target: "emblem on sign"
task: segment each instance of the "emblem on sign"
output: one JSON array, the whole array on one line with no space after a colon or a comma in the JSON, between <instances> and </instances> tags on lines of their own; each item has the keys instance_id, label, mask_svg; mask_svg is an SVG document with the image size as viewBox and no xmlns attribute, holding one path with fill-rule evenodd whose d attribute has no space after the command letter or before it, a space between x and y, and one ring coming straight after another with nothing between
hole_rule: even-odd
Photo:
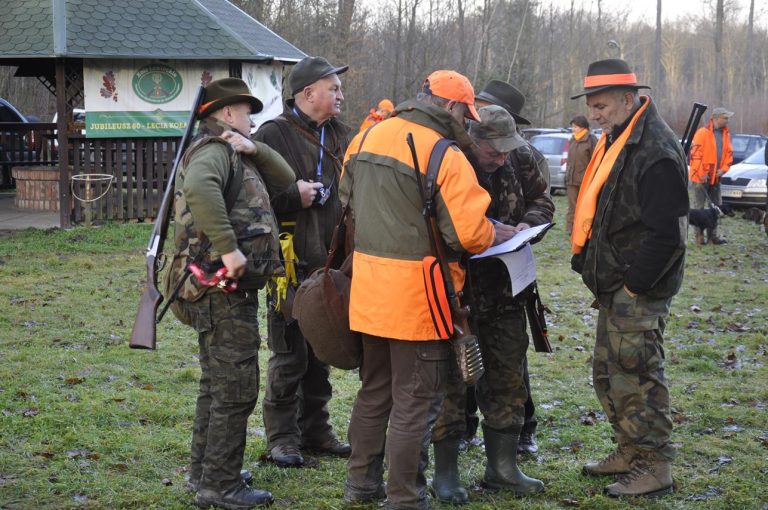
<instances>
[{"instance_id":1,"label":"emblem on sign","mask_svg":"<svg viewBox=\"0 0 768 510\"><path fill-rule=\"evenodd\" d=\"M181 75L173 68L167 65L157 63L142 67L135 74L132 80L132 86L134 91L139 98L149 103L156 104L161 104L169 102L176 98L181 91L183 84Z\"/></svg>"}]
</instances>

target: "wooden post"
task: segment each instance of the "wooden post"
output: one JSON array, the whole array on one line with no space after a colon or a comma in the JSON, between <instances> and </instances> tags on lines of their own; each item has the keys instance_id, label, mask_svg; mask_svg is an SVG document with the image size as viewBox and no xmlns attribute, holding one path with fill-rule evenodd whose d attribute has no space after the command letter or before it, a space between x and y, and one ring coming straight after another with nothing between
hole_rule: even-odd
<instances>
[{"instance_id":1,"label":"wooden post","mask_svg":"<svg viewBox=\"0 0 768 510\"><path fill-rule=\"evenodd\" d=\"M59 182L59 200L60 222L61 228L67 228L71 227L71 205L68 156L69 156L69 147L67 127L69 116L67 105L65 62L65 58L56 58L56 93L57 127Z\"/></svg>"}]
</instances>

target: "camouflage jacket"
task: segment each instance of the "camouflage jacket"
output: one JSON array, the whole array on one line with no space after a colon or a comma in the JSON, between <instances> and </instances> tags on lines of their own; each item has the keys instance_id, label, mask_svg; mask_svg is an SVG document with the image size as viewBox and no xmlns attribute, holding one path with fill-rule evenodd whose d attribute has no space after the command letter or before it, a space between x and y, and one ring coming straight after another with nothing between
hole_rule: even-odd
<instances>
[{"instance_id":1,"label":"camouflage jacket","mask_svg":"<svg viewBox=\"0 0 768 510\"><path fill-rule=\"evenodd\" d=\"M296 183L286 191L272 197L272 203L282 231L293 232L294 248L304 274L308 275L312 270L325 264L334 228L340 219L341 209L338 193L341 165L350 138L351 128L334 118L325 123L323 159L321 163L322 181L326 189L330 190L327 201L322 205L317 204L307 208L302 208L300 195ZM294 101L289 99L282 114L274 119L263 124L255 134L255 139L267 144L283 156L295 173L294 180L316 181L316 171L320 149L320 133L315 122L298 110L294 111Z\"/></svg>"},{"instance_id":2,"label":"camouflage jacket","mask_svg":"<svg viewBox=\"0 0 768 510\"><path fill-rule=\"evenodd\" d=\"M524 223L535 226L552 221L555 207L549 192L549 187L530 145L526 145L512 152L502 167L490 174L476 170L477 179L490 195L492 200L486 215L508 225ZM522 304L517 300L522 296L513 297L509 275L502 261L493 258L472 261L469 265L469 284L472 310L478 313L501 311L511 308L519 308ZM474 166L474 158L470 153L469 158Z\"/></svg>"},{"instance_id":3,"label":"camouflage jacket","mask_svg":"<svg viewBox=\"0 0 768 510\"><path fill-rule=\"evenodd\" d=\"M172 281L177 281L189 259L194 258L206 241L210 241L211 247L201 260L204 264L220 259L221 255L239 249L247 259L246 273L239 281L239 287L244 290L262 288L268 277L284 271L279 260L278 228L270 203L266 186L259 172L251 163L251 159L244 159L218 136L228 127L209 118L201 123L197 136L185 153L175 181L174 208L175 251L169 274ZM178 296L183 300L194 301L212 288L198 286L194 277L190 277ZM232 194L235 198L229 213L226 205L227 185L231 178L234 188Z\"/></svg>"},{"instance_id":4,"label":"camouflage jacket","mask_svg":"<svg viewBox=\"0 0 768 510\"><path fill-rule=\"evenodd\" d=\"M663 160L669 160L680 177L672 181L682 188L680 195L686 196L685 189L687 185L686 164L682 149L677 137L657 112L655 105L652 101L641 115L621 152L617 158L600 194L592 227L592 236L582 253L583 261L581 272L583 280L603 306L610 307L611 295L624 285L626 273L631 267L644 242L654 235L653 229L644 223L641 213L642 196L639 191L640 182L649 169ZM654 283L645 296L652 299L666 299L676 295L682 283L687 225L687 216L676 217L679 233L677 244L658 275L646 275Z\"/></svg>"}]
</instances>

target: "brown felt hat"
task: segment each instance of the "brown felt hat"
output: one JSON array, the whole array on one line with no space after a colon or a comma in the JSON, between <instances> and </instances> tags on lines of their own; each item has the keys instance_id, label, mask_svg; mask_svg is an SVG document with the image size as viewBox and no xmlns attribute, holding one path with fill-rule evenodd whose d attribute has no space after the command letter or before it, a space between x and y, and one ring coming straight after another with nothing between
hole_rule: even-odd
<instances>
[{"instance_id":1,"label":"brown felt hat","mask_svg":"<svg viewBox=\"0 0 768 510\"><path fill-rule=\"evenodd\" d=\"M342 74L348 70L348 66L334 67L324 57L305 57L294 66L288 77L288 83L291 95L294 96L309 85L321 79L334 74Z\"/></svg>"},{"instance_id":2,"label":"brown felt hat","mask_svg":"<svg viewBox=\"0 0 768 510\"><path fill-rule=\"evenodd\" d=\"M247 84L242 80L238 78L223 78L209 83L205 88L204 96L202 104L198 110L198 114L200 118L204 118L217 110L229 105L241 103L248 103L251 108L251 115L261 111L263 107L262 102L251 94Z\"/></svg>"},{"instance_id":3,"label":"brown felt hat","mask_svg":"<svg viewBox=\"0 0 768 510\"><path fill-rule=\"evenodd\" d=\"M644 85L639 85L635 74L631 70L627 62L621 59L607 59L594 62L589 65L587 75L584 79L583 84L585 90L571 97L571 99L576 99L582 96L599 92L616 87L625 87L637 90L643 88L648 89L651 87Z\"/></svg>"}]
</instances>

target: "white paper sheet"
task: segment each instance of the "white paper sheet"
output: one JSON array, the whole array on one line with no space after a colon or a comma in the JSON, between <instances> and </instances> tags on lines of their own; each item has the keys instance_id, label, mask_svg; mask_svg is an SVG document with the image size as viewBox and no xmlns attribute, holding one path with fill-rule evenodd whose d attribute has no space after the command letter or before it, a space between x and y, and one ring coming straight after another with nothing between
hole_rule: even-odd
<instances>
[{"instance_id":1,"label":"white paper sheet","mask_svg":"<svg viewBox=\"0 0 768 510\"><path fill-rule=\"evenodd\" d=\"M513 296L519 293L536 280L536 266L532 248L529 244L525 244L522 248L516 251L504 253L496 256L496 258L500 259L505 265L509 274L512 286L512 292Z\"/></svg>"},{"instance_id":2,"label":"white paper sheet","mask_svg":"<svg viewBox=\"0 0 768 510\"><path fill-rule=\"evenodd\" d=\"M479 254L473 256L472 259L484 258L518 250L532 239L548 228L550 227L550 223L540 225L523 230L518 233L510 239Z\"/></svg>"}]
</instances>

